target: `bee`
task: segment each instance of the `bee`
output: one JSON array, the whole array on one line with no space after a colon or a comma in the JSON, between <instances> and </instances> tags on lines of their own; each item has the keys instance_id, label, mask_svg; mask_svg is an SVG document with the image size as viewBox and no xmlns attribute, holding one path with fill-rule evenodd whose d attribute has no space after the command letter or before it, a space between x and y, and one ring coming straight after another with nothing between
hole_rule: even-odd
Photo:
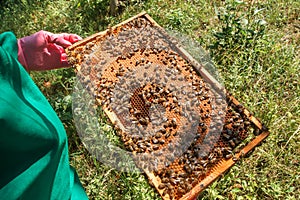
<instances>
[{"instance_id":1,"label":"bee","mask_svg":"<svg viewBox=\"0 0 300 200\"><path fill-rule=\"evenodd\" d=\"M257 129L254 129L253 133L256 137L257 136L261 133L260 129L256 128Z\"/></svg>"},{"instance_id":2,"label":"bee","mask_svg":"<svg viewBox=\"0 0 300 200\"><path fill-rule=\"evenodd\" d=\"M161 132L163 134L164 134L168 131L165 129L166 127L163 128L158 131Z\"/></svg>"},{"instance_id":3,"label":"bee","mask_svg":"<svg viewBox=\"0 0 300 200\"><path fill-rule=\"evenodd\" d=\"M192 189L192 185L190 183L186 183L186 186L185 187L187 191L190 191Z\"/></svg>"},{"instance_id":4,"label":"bee","mask_svg":"<svg viewBox=\"0 0 300 200\"><path fill-rule=\"evenodd\" d=\"M169 138L171 135L172 134L168 131L165 135L165 138Z\"/></svg>"},{"instance_id":5,"label":"bee","mask_svg":"<svg viewBox=\"0 0 300 200\"><path fill-rule=\"evenodd\" d=\"M238 157L234 156L233 155L232 159L235 163L236 162L238 161Z\"/></svg>"},{"instance_id":6,"label":"bee","mask_svg":"<svg viewBox=\"0 0 300 200\"><path fill-rule=\"evenodd\" d=\"M164 177L162 179L162 183L166 183L170 180L168 178Z\"/></svg>"},{"instance_id":7,"label":"bee","mask_svg":"<svg viewBox=\"0 0 300 200\"><path fill-rule=\"evenodd\" d=\"M184 165L184 170L185 170L187 174L191 174L192 172L192 170L189 165Z\"/></svg>"},{"instance_id":8,"label":"bee","mask_svg":"<svg viewBox=\"0 0 300 200\"><path fill-rule=\"evenodd\" d=\"M230 140L228 141L231 147L234 148L236 145L233 140Z\"/></svg>"},{"instance_id":9,"label":"bee","mask_svg":"<svg viewBox=\"0 0 300 200\"><path fill-rule=\"evenodd\" d=\"M150 153L153 151L152 147L147 147L146 150L147 151Z\"/></svg>"},{"instance_id":10,"label":"bee","mask_svg":"<svg viewBox=\"0 0 300 200\"><path fill-rule=\"evenodd\" d=\"M158 139L162 137L162 133L163 132L159 131L155 133L155 137L158 138ZM164 128L164 130L165 130L165 129Z\"/></svg>"},{"instance_id":11,"label":"bee","mask_svg":"<svg viewBox=\"0 0 300 200\"><path fill-rule=\"evenodd\" d=\"M264 131L268 131L268 129L263 123L261 130Z\"/></svg>"},{"instance_id":12,"label":"bee","mask_svg":"<svg viewBox=\"0 0 300 200\"><path fill-rule=\"evenodd\" d=\"M225 139L229 140L231 137L231 136L225 133L222 134L222 135Z\"/></svg>"},{"instance_id":13,"label":"bee","mask_svg":"<svg viewBox=\"0 0 300 200\"><path fill-rule=\"evenodd\" d=\"M160 139L158 140L160 144L164 144L165 142L165 140L164 139Z\"/></svg>"},{"instance_id":14,"label":"bee","mask_svg":"<svg viewBox=\"0 0 300 200\"><path fill-rule=\"evenodd\" d=\"M223 154L221 148L218 147L213 150L215 151L218 156L219 154L219 156Z\"/></svg>"},{"instance_id":15,"label":"bee","mask_svg":"<svg viewBox=\"0 0 300 200\"><path fill-rule=\"evenodd\" d=\"M236 145L240 143L242 141L238 138L233 138L233 140L235 144Z\"/></svg>"},{"instance_id":16,"label":"bee","mask_svg":"<svg viewBox=\"0 0 300 200\"><path fill-rule=\"evenodd\" d=\"M162 194L162 196L167 196L165 195L169 194L169 190L167 189L165 189Z\"/></svg>"},{"instance_id":17,"label":"bee","mask_svg":"<svg viewBox=\"0 0 300 200\"><path fill-rule=\"evenodd\" d=\"M148 120L144 118L140 118L139 121L140 124L142 125L146 125L150 122Z\"/></svg>"},{"instance_id":18,"label":"bee","mask_svg":"<svg viewBox=\"0 0 300 200\"><path fill-rule=\"evenodd\" d=\"M182 194L185 194L186 192L182 187L178 187L178 192Z\"/></svg>"},{"instance_id":19,"label":"bee","mask_svg":"<svg viewBox=\"0 0 300 200\"><path fill-rule=\"evenodd\" d=\"M152 138L153 145L154 144L158 144L159 142L156 138Z\"/></svg>"},{"instance_id":20,"label":"bee","mask_svg":"<svg viewBox=\"0 0 300 200\"><path fill-rule=\"evenodd\" d=\"M76 58L74 57L68 57L68 62L72 65L76 63L77 62L78 62Z\"/></svg>"},{"instance_id":21,"label":"bee","mask_svg":"<svg viewBox=\"0 0 300 200\"><path fill-rule=\"evenodd\" d=\"M217 158L212 158L209 162L212 164L216 162L217 160Z\"/></svg>"},{"instance_id":22,"label":"bee","mask_svg":"<svg viewBox=\"0 0 300 200\"><path fill-rule=\"evenodd\" d=\"M188 175L184 172L181 172L181 174L180 172L178 176L184 178L188 177L186 176Z\"/></svg>"},{"instance_id":23,"label":"bee","mask_svg":"<svg viewBox=\"0 0 300 200\"><path fill-rule=\"evenodd\" d=\"M164 164L164 165L166 168L170 166L170 163L166 161Z\"/></svg>"},{"instance_id":24,"label":"bee","mask_svg":"<svg viewBox=\"0 0 300 200\"><path fill-rule=\"evenodd\" d=\"M159 149L159 145L153 145L152 147L154 151L155 149L155 151Z\"/></svg>"},{"instance_id":25,"label":"bee","mask_svg":"<svg viewBox=\"0 0 300 200\"><path fill-rule=\"evenodd\" d=\"M162 183L160 185L159 183L158 189L162 190L163 189L167 186L166 185Z\"/></svg>"},{"instance_id":26,"label":"bee","mask_svg":"<svg viewBox=\"0 0 300 200\"><path fill-rule=\"evenodd\" d=\"M251 125L251 122L250 121L246 121L243 123L247 126Z\"/></svg>"},{"instance_id":27,"label":"bee","mask_svg":"<svg viewBox=\"0 0 300 200\"><path fill-rule=\"evenodd\" d=\"M169 179L168 183L166 185L169 190L169 195L171 193L173 189L173 185L171 184L170 179Z\"/></svg>"}]
</instances>

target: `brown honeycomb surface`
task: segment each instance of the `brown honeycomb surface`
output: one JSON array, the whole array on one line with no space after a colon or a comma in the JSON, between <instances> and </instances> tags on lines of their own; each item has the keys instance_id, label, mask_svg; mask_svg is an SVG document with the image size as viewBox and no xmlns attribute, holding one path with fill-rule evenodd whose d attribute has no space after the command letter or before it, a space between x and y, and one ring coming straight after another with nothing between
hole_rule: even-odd
<instances>
[{"instance_id":1,"label":"brown honeycomb surface","mask_svg":"<svg viewBox=\"0 0 300 200\"><path fill-rule=\"evenodd\" d=\"M80 81L86 85L92 95L96 98L97 104L101 106L118 129L117 133L123 143L126 150L132 152L137 166L145 171L150 181L164 199L192 199L217 178L231 167L240 157L248 152L261 142L269 134L266 128L246 109L233 97L222 88L220 84L171 37L144 12L104 32L95 34L75 44L67 49L69 60L76 69ZM145 154L149 156L139 156Z\"/></svg>"}]
</instances>

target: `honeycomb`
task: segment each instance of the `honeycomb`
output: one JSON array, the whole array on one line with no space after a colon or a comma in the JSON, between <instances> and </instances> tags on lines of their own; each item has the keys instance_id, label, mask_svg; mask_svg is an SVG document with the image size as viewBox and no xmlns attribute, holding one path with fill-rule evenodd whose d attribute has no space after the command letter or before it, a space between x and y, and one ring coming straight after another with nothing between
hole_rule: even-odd
<instances>
[{"instance_id":1,"label":"honeycomb","mask_svg":"<svg viewBox=\"0 0 300 200\"><path fill-rule=\"evenodd\" d=\"M247 153L262 141L269 133L265 127L209 74L202 65L195 60L146 13L141 13L108 30L91 36L75 44L67 49L69 61L76 69L79 78L96 100L97 105L101 106L115 126L117 134L123 143L126 150L132 153L136 165L146 173L150 181L164 199L191 199L195 197L218 177L230 168L239 158Z\"/></svg>"}]
</instances>

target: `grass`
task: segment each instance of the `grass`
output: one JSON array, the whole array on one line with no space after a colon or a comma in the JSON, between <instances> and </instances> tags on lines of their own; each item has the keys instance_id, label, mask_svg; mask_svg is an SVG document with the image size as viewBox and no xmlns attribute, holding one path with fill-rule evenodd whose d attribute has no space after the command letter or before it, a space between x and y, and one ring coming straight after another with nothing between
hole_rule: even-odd
<instances>
[{"instance_id":1,"label":"grass","mask_svg":"<svg viewBox=\"0 0 300 200\"><path fill-rule=\"evenodd\" d=\"M0 6L0 32L11 30L19 37L31 34L41 29L53 32L69 32L76 33L84 37L103 30L145 10L162 26L190 36L200 43L209 53L227 89L269 127L271 134L263 144L257 148L249 157L238 162L230 171L204 191L199 198L206 199L298 199L300 195L300 90L300 61L299 56L300 34L300 18L299 14L300 2L296 0L263 0L259 1L249 0L239 1L230 0L220 1L190 0L186 1L156 0L128 0L119 15L114 17L109 14L109 2L102 0L71 0L67 1L59 0L50 1L32 0L10 0ZM74 73L72 69L64 69L45 72L32 72L31 76L54 108L64 124L69 138L70 162L76 168L87 193L91 199L160 199L143 175L136 174L122 173L107 167L96 161L85 149L76 132L73 122L71 107L71 97L74 81Z\"/></svg>"}]
</instances>

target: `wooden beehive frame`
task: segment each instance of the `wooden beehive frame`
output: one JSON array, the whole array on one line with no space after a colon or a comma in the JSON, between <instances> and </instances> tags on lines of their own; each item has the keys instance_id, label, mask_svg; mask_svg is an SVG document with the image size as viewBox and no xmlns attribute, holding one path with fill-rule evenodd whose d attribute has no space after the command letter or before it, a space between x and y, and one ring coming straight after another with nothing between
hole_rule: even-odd
<instances>
[{"instance_id":1,"label":"wooden beehive frame","mask_svg":"<svg viewBox=\"0 0 300 200\"><path fill-rule=\"evenodd\" d=\"M234 155L234 159L232 158L226 160L222 159L207 176L196 185L188 192L179 199L182 200L189 200L194 198L215 180L227 171L230 167L234 165L236 161L242 156L246 154L265 139L269 134L268 130L261 124L259 120L254 117L248 110L241 106L241 104L231 95L206 71L204 67L200 64L186 51L181 46L176 46L178 51L183 58L189 62L192 66L196 68L202 78L211 85L212 85L215 90L224 92L231 103L236 106L240 108L239 111L248 118L256 128L260 130L260 134L253 139L242 149ZM104 36L110 32L140 17L146 18L152 25L161 28L149 15L143 12L105 31L92 35L77 43L67 48L66 51L69 55L78 47L83 46L99 37ZM160 181L154 173L150 171L144 170L148 177L151 182L153 183L157 190L165 200L170 199L168 195L164 196L162 195L163 191L158 188ZM103 109L109 118L112 122L122 128L122 124L115 113L107 109ZM80 66L77 66L77 70L80 71Z\"/></svg>"}]
</instances>

